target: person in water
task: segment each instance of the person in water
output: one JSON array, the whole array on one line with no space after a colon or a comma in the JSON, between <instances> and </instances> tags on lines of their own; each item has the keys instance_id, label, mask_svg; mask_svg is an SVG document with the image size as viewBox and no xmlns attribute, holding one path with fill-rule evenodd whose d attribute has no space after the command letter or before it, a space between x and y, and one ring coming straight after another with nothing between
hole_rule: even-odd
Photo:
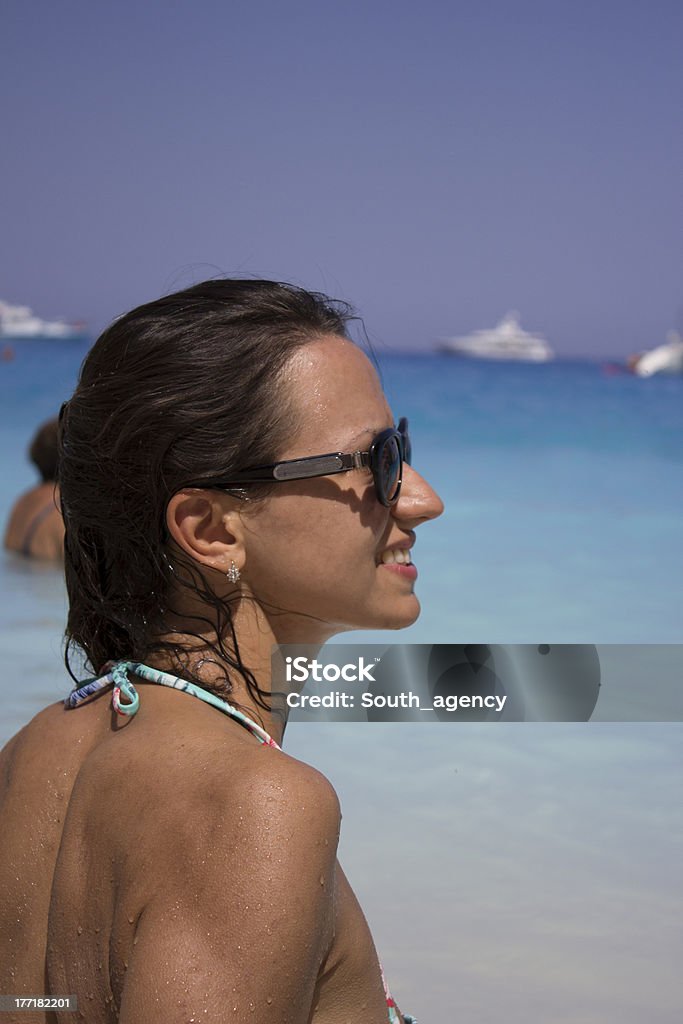
<instances>
[{"instance_id":1,"label":"person in water","mask_svg":"<svg viewBox=\"0 0 683 1024\"><path fill-rule=\"evenodd\" d=\"M54 418L41 425L31 443L28 454L41 476L41 482L19 497L12 508L4 536L4 545L7 550L15 551L28 557L54 561L62 559L64 529L59 503L59 494L57 484L58 438L58 420Z\"/></svg>"},{"instance_id":2,"label":"person in water","mask_svg":"<svg viewBox=\"0 0 683 1024\"><path fill-rule=\"evenodd\" d=\"M442 513L441 499L411 465L407 423L396 423L370 360L347 336L348 307L292 286L257 280L208 281L133 310L108 327L86 358L75 393L61 413L60 487L65 524L65 573L69 600L67 666L80 659L96 676L69 696L39 713L0 753L0 793L4 846L0 870L0 993L75 994L88 1024L163 1024L234 1021L255 1024L410 1024L388 993L366 920L336 858L341 815L336 793L324 775L280 750L285 723L270 708L271 647L277 643L322 644L333 635L350 629L398 629L413 624L420 610L410 556L416 528ZM71 1013L35 1014L31 1021L73 1021ZM387 747L386 758L401 758L398 744Z\"/></svg>"}]
</instances>

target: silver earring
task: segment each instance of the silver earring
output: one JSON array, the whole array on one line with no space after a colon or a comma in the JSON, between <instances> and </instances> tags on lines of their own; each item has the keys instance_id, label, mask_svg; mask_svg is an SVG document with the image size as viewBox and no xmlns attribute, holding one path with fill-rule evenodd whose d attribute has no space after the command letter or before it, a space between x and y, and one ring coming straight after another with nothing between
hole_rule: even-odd
<instances>
[{"instance_id":1,"label":"silver earring","mask_svg":"<svg viewBox=\"0 0 683 1024\"><path fill-rule=\"evenodd\" d=\"M231 561L231 566L226 575L229 581L234 584L238 582L240 578L240 572L234 561Z\"/></svg>"}]
</instances>

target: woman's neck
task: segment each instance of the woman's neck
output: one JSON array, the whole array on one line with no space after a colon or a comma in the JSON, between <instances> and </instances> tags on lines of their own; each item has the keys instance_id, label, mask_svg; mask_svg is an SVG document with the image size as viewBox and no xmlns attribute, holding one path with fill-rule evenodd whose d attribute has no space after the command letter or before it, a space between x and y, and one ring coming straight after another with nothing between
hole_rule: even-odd
<instances>
[{"instance_id":1,"label":"woman's neck","mask_svg":"<svg viewBox=\"0 0 683 1024\"><path fill-rule=\"evenodd\" d=\"M205 687L222 696L263 727L277 743L281 744L287 720L288 708L282 685L277 685L273 694L273 666L277 680L284 678L284 672L278 672L279 662L284 666L284 657L276 650L282 643L304 645L310 657L334 631L329 626L322 632L317 623L301 622L301 617L284 612L267 614L255 600L242 598L231 604L232 628L223 632L219 644L213 631L194 632L196 620L193 613L184 618L175 616L172 630L159 638L163 645L150 653L149 662L152 666L181 675L185 672ZM259 693L255 694L236 664L241 664L258 687ZM176 649L181 657L166 652L167 644ZM258 696L270 710L263 707ZM230 686L226 690L226 677Z\"/></svg>"}]
</instances>

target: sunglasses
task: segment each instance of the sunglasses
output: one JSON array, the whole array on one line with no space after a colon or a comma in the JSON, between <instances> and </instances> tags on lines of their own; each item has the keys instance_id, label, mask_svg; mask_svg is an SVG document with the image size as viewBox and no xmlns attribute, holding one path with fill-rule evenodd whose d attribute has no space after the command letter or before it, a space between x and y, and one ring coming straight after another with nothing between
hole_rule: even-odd
<instances>
[{"instance_id":1,"label":"sunglasses","mask_svg":"<svg viewBox=\"0 0 683 1024\"><path fill-rule=\"evenodd\" d=\"M372 471L377 498L386 507L392 506L398 499L401 487L404 463L411 464L412 451L408 431L408 420L402 417L397 428L388 428L374 438L368 450L351 453L332 453L278 462L274 464L247 468L236 473L231 478L200 482L187 486L208 487L226 490L241 489L242 484L284 482L332 475L364 467Z\"/></svg>"}]
</instances>

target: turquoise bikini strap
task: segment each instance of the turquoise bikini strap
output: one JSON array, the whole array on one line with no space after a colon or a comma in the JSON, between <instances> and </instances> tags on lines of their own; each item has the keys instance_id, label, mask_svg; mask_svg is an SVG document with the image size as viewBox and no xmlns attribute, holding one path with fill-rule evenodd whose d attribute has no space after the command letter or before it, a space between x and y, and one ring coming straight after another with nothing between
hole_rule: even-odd
<instances>
[{"instance_id":1,"label":"turquoise bikini strap","mask_svg":"<svg viewBox=\"0 0 683 1024\"><path fill-rule=\"evenodd\" d=\"M113 666L111 674L114 682L114 688L112 696L112 703L116 712L123 715L130 716L135 715L139 708L139 697L134 685L128 677L128 672L132 666L132 662L119 662ZM122 704L120 699L122 694L128 703Z\"/></svg>"},{"instance_id":2,"label":"turquoise bikini strap","mask_svg":"<svg viewBox=\"0 0 683 1024\"><path fill-rule=\"evenodd\" d=\"M73 690L65 700L65 707L70 708L76 707L90 696L113 683L112 705L118 714L129 716L135 715L140 705L139 697L135 687L129 678L129 673L136 675L145 680L189 693L212 705L242 723L263 744L280 749L275 740L260 726L242 712L214 694L191 682L165 672L134 661L121 661L109 666L109 671L99 679L90 680L78 689ZM121 697L125 698L126 703L121 703Z\"/></svg>"}]
</instances>

